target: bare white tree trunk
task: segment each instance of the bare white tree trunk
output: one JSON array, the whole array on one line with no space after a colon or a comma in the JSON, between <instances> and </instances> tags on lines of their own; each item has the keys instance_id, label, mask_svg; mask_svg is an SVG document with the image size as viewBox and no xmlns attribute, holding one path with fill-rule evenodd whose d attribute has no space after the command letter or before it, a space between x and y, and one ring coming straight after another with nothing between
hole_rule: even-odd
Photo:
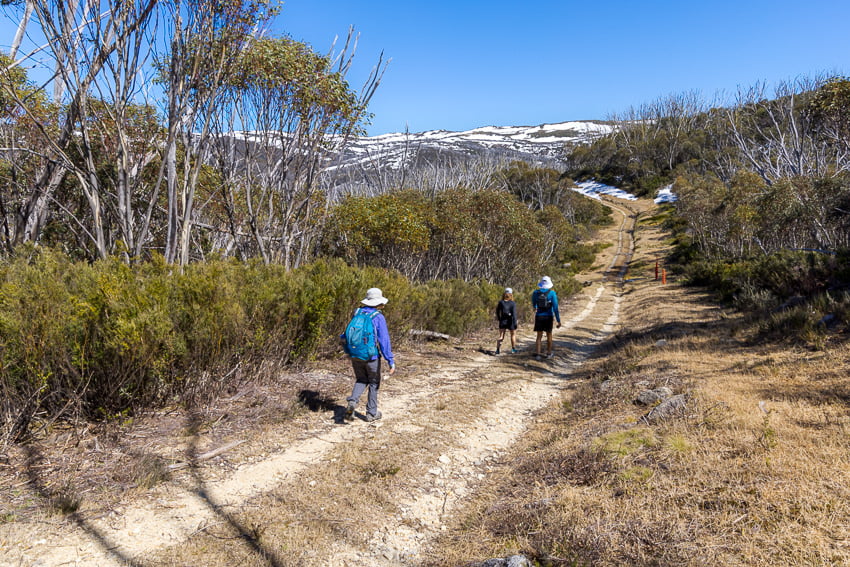
<instances>
[{"instance_id":1,"label":"bare white tree trunk","mask_svg":"<svg viewBox=\"0 0 850 567\"><path fill-rule=\"evenodd\" d=\"M311 259L324 223L323 215L329 210L321 173L329 164L330 156L340 151L348 141L379 81L383 70L379 65L361 92L354 115L342 118L320 101L307 105L300 103L295 92L304 87L285 73L269 83L255 84L249 82L226 90L218 102L231 120L220 117L212 124L214 140L211 144L220 176L234 192L230 202L243 203L242 212L234 214L248 227L245 234L237 234L233 227L220 229L230 231L234 239L251 239L245 246L267 263L279 262L289 270ZM353 55L349 50L355 42L351 30L343 52L335 58L337 74L347 71ZM291 47L287 40L280 40L269 51ZM242 142L240 152L232 151L236 138ZM323 77L310 77L306 79L320 81ZM234 131L238 124L243 132ZM272 67L277 61L267 61Z\"/></svg>"},{"instance_id":2,"label":"bare white tree trunk","mask_svg":"<svg viewBox=\"0 0 850 567\"><path fill-rule=\"evenodd\" d=\"M263 13L260 5L231 6L212 0L170 0L169 5L173 13L174 26L172 30L168 56L170 63L168 79L168 146L167 150L168 228L164 255L168 262L184 265L189 262L193 235L193 227L200 212L195 210L195 195L201 171L209 154L211 121L219 106L225 78L238 61L241 50L253 40L251 34L268 14ZM181 142L182 160L178 165L176 146L177 142Z\"/></svg>"},{"instance_id":3,"label":"bare white tree trunk","mask_svg":"<svg viewBox=\"0 0 850 567\"><path fill-rule=\"evenodd\" d=\"M14 61L16 58L27 29L29 21L31 17L34 8L34 4L33 0L26 0L24 13L20 21L11 45L9 53L10 58Z\"/></svg>"},{"instance_id":4,"label":"bare white tree trunk","mask_svg":"<svg viewBox=\"0 0 850 567\"><path fill-rule=\"evenodd\" d=\"M107 9L100 11L101 5L94 0L87 0L82 6L78 0L62 3L33 0L30 4L48 42L43 51L53 59L57 72L53 79L57 104L67 92L68 102L58 124L58 135L44 115L31 111L28 100L17 100L19 106L29 113L43 137L44 164L31 193L19 209L15 242L38 240L49 215L55 192L70 171L76 178L88 204L88 218L78 215L61 204L56 204L88 236L97 256L105 256L108 252L108 240L105 222L103 190L98 172L100 165L94 151L95 131L90 108L92 90L102 84L104 67L110 63L119 41L142 31L157 0L144 0L134 4L135 12Z\"/></svg>"}]
</instances>

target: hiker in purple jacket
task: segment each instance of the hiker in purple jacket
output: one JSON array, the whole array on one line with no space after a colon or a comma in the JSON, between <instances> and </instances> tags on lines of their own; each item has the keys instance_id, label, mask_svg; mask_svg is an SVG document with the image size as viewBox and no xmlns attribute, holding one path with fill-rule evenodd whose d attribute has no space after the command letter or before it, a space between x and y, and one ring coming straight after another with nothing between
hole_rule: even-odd
<instances>
[{"instance_id":1,"label":"hiker in purple jacket","mask_svg":"<svg viewBox=\"0 0 850 567\"><path fill-rule=\"evenodd\" d=\"M366 297L361 302L363 306L361 310L368 313L377 312L372 318L376 341L379 353L368 360L351 359L355 377L355 382L352 393L347 399L348 402L343 419L349 420L353 419L354 411L362 394L368 387L368 391L365 421L371 422L381 419L382 415L378 408L378 392L381 381L381 356L389 363L389 376L395 372L394 356L392 352L390 338L385 318L380 312L388 302L379 288L369 288L366 293Z\"/></svg>"},{"instance_id":2,"label":"hiker in purple jacket","mask_svg":"<svg viewBox=\"0 0 850 567\"><path fill-rule=\"evenodd\" d=\"M553 341L552 334L554 322L559 329L561 325L557 295L553 288L553 284L550 276L544 276L538 284L538 289L532 293L532 304L535 310L534 330L537 334L536 341L536 358L540 359L542 355L542 334L547 333L547 351L546 358L553 358Z\"/></svg>"}]
</instances>

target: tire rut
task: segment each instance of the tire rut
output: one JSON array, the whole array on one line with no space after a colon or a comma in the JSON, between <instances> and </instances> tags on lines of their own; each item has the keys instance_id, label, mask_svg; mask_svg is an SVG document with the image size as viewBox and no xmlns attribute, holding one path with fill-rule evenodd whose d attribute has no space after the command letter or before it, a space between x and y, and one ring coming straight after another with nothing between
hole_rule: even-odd
<instances>
[{"instance_id":1,"label":"tire rut","mask_svg":"<svg viewBox=\"0 0 850 567\"><path fill-rule=\"evenodd\" d=\"M556 359L537 362L526 355L534 350L534 338L529 330L519 335L522 354L500 357L467 351L438 363L423 357L425 380L408 377L403 380L389 379L380 399L385 419L370 425L338 426L324 416L315 420L307 438L292 443L288 448L259 462L243 465L221 481L206 481L197 473L184 483L173 483L140 502L115 511L106 517L78 522L71 533L56 534L45 541L39 559L41 565L113 566L142 563L143 559L186 541L218 520L223 511L239 511L252 499L286 485L296 485L308 467L325 466L339 447L357 440L374 428L404 431L412 414L432 404L434 380L439 382L441 396L463 396L468 389L485 383L494 393L479 406L463 409L475 418L458 427L448 414L441 423L432 424L437 430L451 432L451 447L431 459L426 477L415 486L400 486L395 499L395 512L377 520L382 527L370 535L366 546L340 538L332 555L321 560L321 565L373 565L377 567L415 564L433 536L442 531L443 519L457 509L487 474L489 463L503 455L533 421L535 413L571 386L570 375L616 327L623 296L619 289L635 247L633 211L608 203L623 219L616 231L616 248L607 252L611 262L580 295L565 305L565 314L574 313L555 334Z\"/></svg>"}]
</instances>

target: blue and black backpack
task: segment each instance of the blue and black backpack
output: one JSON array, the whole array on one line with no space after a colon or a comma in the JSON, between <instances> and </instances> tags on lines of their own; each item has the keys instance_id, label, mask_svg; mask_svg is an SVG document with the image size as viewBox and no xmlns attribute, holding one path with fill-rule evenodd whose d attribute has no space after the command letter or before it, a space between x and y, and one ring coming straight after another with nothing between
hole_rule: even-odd
<instances>
[{"instance_id":1,"label":"blue and black backpack","mask_svg":"<svg viewBox=\"0 0 850 567\"><path fill-rule=\"evenodd\" d=\"M365 361L367 361L378 355L378 349L372 319L378 314L378 310L367 312L360 308L358 308L347 326L344 334L345 338L343 346L344 350L350 357Z\"/></svg>"}]
</instances>

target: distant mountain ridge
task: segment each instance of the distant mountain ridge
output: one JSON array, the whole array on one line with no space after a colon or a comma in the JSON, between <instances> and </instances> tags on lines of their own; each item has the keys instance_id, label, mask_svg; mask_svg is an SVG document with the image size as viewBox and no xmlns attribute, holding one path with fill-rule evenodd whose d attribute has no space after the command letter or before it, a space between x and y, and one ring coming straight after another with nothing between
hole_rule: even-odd
<instances>
[{"instance_id":1,"label":"distant mountain ridge","mask_svg":"<svg viewBox=\"0 0 850 567\"><path fill-rule=\"evenodd\" d=\"M614 122L591 121L574 121L534 126L489 126L461 132L439 130L416 133L394 133L354 139L334 161L333 168L339 171L371 164L379 164L384 168L399 169L424 163L449 162L487 157L513 159L545 164L550 163L554 164L560 161L568 144L585 144L616 129Z\"/></svg>"}]
</instances>

